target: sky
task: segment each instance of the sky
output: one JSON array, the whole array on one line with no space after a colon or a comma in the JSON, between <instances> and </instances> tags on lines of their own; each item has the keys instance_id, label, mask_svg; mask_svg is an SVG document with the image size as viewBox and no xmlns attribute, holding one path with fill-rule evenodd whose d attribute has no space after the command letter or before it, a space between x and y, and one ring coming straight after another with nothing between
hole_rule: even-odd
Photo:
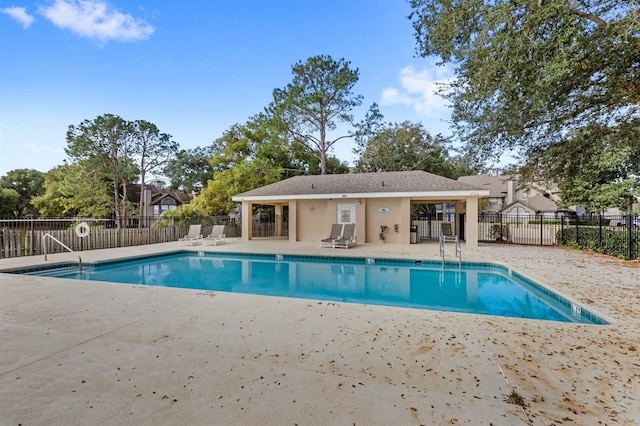
<instances>
[{"instance_id":1,"label":"sky","mask_svg":"<svg viewBox=\"0 0 640 426\"><path fill-rule=\"evenodd\" d=\"M234 124L242 123L263 110L272 100L272 91L292 82L291 66L316 55L328 55L337 60L343 58L359 71L359 80L353 91L364 96L363 106L354 112L357 120L362 118L371 104L377 102L386 122L418 121L432 134L448 135L450 112L444 100L435 94L436 84L452 78L454 70L435 65L437 59L417 57L412 26L407 17L411 10L406 0L185 0L0 0L0 177L11 170L26 168L46 172L65 161L66 134L68 127L107 113L117 115L126 120L145 120L155 124L161 132L170 134L183 150L208 146ZM336 143L332 154L352 164L355 158L352 141Z\"/></svg>"}]
</instances>

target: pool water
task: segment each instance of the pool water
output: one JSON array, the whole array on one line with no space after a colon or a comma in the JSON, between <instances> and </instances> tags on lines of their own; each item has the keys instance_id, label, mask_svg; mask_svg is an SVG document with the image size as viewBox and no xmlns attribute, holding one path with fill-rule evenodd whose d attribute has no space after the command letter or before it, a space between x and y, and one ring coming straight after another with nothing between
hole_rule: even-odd
<instances>
[{"instance_id":1,"label":"pool water","mask_svg":"<svg viewBox=\"0 0 640 426\"><path fill-rule=\"evenodd\" d=\"M602 320L543 287L502 266L483 263L443 264L439 262L427 262L383 259L269 255L243 255L226 253L181 252L172 254L93 265L84 265L80 271L77 266L27 272L33 274L83 280L172 287L310 299L314 300L379 305L536 319L594 324L605 324Z\"/></svg>"}]
</instances>

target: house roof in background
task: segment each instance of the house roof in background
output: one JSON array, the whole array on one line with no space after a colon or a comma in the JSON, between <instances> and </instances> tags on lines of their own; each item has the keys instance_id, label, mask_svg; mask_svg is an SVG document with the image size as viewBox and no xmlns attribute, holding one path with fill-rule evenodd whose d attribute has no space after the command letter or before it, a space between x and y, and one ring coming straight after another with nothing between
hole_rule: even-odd
<instances>
[{"instance_id":1,"label":"house roof in background","mask_svg":"<svg viewBox=\"0 0 640 426\"><path fill-rule=\"evenodd\" d=\"M521 205L538 213L547 212L555 212L558 210L555 202L546 197L541 195L536 195L538 196L531 197L525 200L518 200L512 203L505 207L501 211L503 212L510 209L513 206L517 204Z\"/></svg>"},{"instance_id":2,"label":"house roof in background","mask_svg":"<svg viewBox=\"0 0 640 426\"><path fill-rule=\"evenodd\" d=\"M266 199L306 199L352 197L375 198L394 196L481 196L488 196L488 192L469 184L422 171L406 171L400 172L358 173L323 175L297 176L242 193L233 197L234 201Z\"/></svg>"},{"instance_id":3,"label":"house roof in background","mask_svg":"<svg viewBox=\"0 0 640 426\"><path fill-rule=\"evenodd\" d=\"M155 185L147 185L145 186L151 189L151 204L154 205L159 203L162 199L170 197L176 200L180 204L186 204L190 202L192 198L188 192L183 190L172 190L161 188ZM131 184L127 186L127 194L128 200L136 204L139 203L140 198L141 184Z\"/></svg>"},{"instance_id":4,"label":"house roof in background","mask_svg":"<svg viewBox=\"0 0 640 426\"><path fill-rule=\"evenodd\" d=\"M471 176L463 176L457 179L460 182L480 188L489 190L489 197L494 198L501 198L505 196L507 191L507 180L514 178L517 182L517 177L506 175L503 176L499 175L475 175Z\"/></svg>"}]
</instances>

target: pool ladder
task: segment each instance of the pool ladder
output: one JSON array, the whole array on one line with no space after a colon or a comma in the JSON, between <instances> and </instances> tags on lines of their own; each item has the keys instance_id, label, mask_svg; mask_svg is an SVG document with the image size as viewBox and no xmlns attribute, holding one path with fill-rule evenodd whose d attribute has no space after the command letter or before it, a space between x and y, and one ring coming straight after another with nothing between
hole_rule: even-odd
<instances>
[{"instance_id":1,"label":"pool ladder","mask_svg":"<svg viewBox=\"0 0 640 426\"><path fill-rule=\"evenodd\" d=\"M441 255L443 266L445 262L445 243L448 241L454 241L456 250L455 255L458 260L459 267L461 264L461 248L460 241L458 236L452 237L445 237L444 235L440 235L439 239L440 247L440 257Z\"/></svg>"},{"instance_id":2,"label":"pool ladder","mask_svg":"<svg viewBox=\"0 0 640 426\"><path fill-rule=\"evenodd\" d=\"M45 261L47 261L47 248L46 239L49 238L60 245L61 246L71 253L77 256L79 261L79 266L80 272L82 269L82 263L81 256L77 253L71 249L59 240L54 237L49 233L45 233L42 238L42 242Z\"/></svg>"}]
</instances>

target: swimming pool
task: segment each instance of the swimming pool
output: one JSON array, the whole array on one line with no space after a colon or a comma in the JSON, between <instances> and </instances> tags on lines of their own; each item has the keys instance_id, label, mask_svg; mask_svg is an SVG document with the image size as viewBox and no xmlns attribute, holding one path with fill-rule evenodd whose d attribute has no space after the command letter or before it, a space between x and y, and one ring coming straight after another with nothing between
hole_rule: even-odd
<instances>
[{"instance_id":1,"label":"swimming pool","mask_svg":"<svg viewBox=\"0 0 640 426\"><path fill-rule=\"evenodd\" d=\"M412 308L593 324L607 324L604 320L542 286L502 266L488 263L449 263L387 259L223 253L186 251L119 261L114 261L84 265L80 271L76 264L52 267L43 267L12 272L44 276L130 284L149 285L299 298L323 301L394 306Z\"/></svg>"}]
</instances>

